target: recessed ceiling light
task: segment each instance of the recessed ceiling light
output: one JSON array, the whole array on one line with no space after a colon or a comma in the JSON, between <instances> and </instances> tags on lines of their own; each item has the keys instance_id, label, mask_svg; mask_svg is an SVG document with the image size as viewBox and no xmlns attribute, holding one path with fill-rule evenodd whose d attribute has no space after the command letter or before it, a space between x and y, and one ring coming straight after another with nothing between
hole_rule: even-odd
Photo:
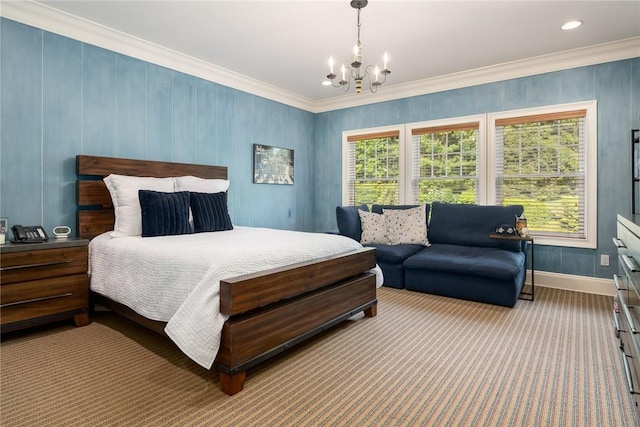
<instances>
[{"instance_id":1,"label":"recessed ceiling light","mask_svg":"<svg viewBox=\"0 0 640 427\"><path fill-rule=\"evenodd\" d=\"M583 23L583 21L579 20L571 20L573 21L569 21L562 25L561 28L563 30L571 30L580 27Z\"/></svg>"}]
</instances>

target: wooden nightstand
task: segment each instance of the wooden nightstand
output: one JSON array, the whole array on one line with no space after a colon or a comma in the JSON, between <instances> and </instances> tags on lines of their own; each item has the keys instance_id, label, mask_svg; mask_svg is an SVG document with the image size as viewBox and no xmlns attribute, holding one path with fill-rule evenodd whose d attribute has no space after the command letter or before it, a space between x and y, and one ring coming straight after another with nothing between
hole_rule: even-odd
<instances>
[{"instance_id":1,"label":"wooden nightstand","mask_svg":"<svg viewBox=\"0 0 640 427\"><path fill-rule=\"evenodd\" d=\"M89 290L88 267L88 240L74 238L52 239L46 242L33 244L7 243L0 245L0 332L7 332L68 318L73 318L77 326L86 326L89 322L88 298Z\"/></svg>"}]
</instances>

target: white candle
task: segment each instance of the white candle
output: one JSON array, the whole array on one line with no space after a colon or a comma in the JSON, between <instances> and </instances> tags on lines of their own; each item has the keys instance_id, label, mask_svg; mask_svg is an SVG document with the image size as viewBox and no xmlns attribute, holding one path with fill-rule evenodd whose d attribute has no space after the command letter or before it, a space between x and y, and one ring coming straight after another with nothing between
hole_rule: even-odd
<instances>
[{"instance_id":1,"label":"white candle","mask_svg":"<svg viewBox=\"0 0 640 427\"><path fill-rule=\"evenodd\" d=\"M383 58L384 62L384 68L382 69L387 70L388 56L386 52L385 53Z\"/></svg>"},{"instance_id":2,"label":"white candle","mask_svg":"<svg viewBox=\"0 0 640 427\"><path fill-rule=\"evenodd\" d=\"M334 68L333 70L334 61L332 57L329 58L330 73L333 74Z\"/></svg>"},{"instance_id":3,"label":"white candle","mask_svg":"<svg viewBox=\"0 0 640 427\"><path fill-rule=\"evenodd\" d=\"M375 81L378 82L379 80L379 69L376 65L375 70Z\"/></svg>"},{"instance_id":4,"label":"white candle","mask_svg":"<svg viewBox=\"0 0 640 427\"><path fill-rule=\"evenodd\" d=\"M341 68L342 74L342 81L345 81L346 80L345 76L346 78L346 69L344 65L344 63Z\"/></svg>"}]
</instances>

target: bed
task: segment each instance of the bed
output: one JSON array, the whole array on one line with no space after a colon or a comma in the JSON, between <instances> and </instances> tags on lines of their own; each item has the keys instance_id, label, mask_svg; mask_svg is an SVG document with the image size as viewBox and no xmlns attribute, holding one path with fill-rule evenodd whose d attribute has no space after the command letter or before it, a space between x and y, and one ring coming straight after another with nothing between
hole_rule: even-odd
<instances>
[{"instance_id":1,"label":"bed","mask_svg":"<svg viewBox=\"0 0 640 427\"><path fill-rule=\"evenodd\" d=\"M222 391L230 396L243 390L247 369L361 312L368 317L376 317L376 264L375 249L357 246L344 251L262 270L222 277L219 281L219 314L224 316L211 369L218 374ZM113 202L103 179L111 174L158 178L190 175L211 180L227 180L227 167L79 155L76 159L77 185L77 237L92 239L91 247L96 251L99 243L110 241L104 236L114 229L115 216ZM171 322L140 314L140 309L134 310L127 304L92 289L92 301L132 320L154 331L171 337ZM181 238L199 244L198 239L211 235L221 237L232 231L217 233L198 233L202 236L190 235ZM237 236L252 231L236 226ZM132 243L141 244L146 238L131 239ZM117 287L121 279L109 276ZM93 252L92 258L97 261L99 252ZM162 238L153 238L148 241L162 242ZM123 246L127 240L123 239L117 242ZM219 274L231 271L222 269ZM265 229L263 233L275 233ZM317 238L326 239L318 233ZM326 244L319 241L318 246Z\"/></svg>"}]
</instances>

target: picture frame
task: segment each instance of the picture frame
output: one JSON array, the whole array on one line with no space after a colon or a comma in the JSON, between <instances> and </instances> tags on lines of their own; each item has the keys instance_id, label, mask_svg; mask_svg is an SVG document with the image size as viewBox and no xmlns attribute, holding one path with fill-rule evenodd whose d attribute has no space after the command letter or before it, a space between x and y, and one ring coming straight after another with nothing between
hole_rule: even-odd
<instances>
[{"instance_id":1,"label":"picture frame","mask_svg":"<svg viewBox=\"0 0 640 427\"><path fill-rule=\"evenodd\" d=\"M275 184L294 185L294 150L280 147L271 146L260 144L253 144L253 183L258 184Z\"/></svg>"}]
</instances>

